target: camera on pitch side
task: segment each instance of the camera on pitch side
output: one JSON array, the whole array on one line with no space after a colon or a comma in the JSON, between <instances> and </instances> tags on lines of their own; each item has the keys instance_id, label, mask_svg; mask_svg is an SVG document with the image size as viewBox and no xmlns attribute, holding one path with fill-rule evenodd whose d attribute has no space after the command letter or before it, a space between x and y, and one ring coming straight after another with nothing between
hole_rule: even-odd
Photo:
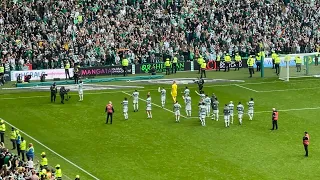
<instances>
[{"instance_id":1,"label":"camera on pitch side","mask_svg":"<svg viewBox=\"0 0 320 180\"><path fill-rule=\"evenodd\" d=\"M46 76L49 74L42 74L40 77L40 81L43 82L45 82Z\"/></svg>"}]
</instances>

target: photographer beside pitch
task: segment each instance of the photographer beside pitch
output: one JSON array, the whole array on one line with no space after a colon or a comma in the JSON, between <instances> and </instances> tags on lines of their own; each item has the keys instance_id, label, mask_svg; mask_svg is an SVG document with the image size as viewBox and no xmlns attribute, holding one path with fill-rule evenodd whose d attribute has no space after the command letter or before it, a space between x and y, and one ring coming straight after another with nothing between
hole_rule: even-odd
<instances>
[{"instance_id":1,"label":"photographer beside pitch","mask_svg":"<svg viewBox=\"0 0 320 180\"><path fill-rule=\"evenodd\" d=\"M70 97L69 95L68 97L68 91L69 93L70 89L65 89L65 88L63 85L60 89L61 104L64 104L64 100L68 101ZM65 95L67 95L66 98L65 100Z\"/></svg>"}]
</instances>

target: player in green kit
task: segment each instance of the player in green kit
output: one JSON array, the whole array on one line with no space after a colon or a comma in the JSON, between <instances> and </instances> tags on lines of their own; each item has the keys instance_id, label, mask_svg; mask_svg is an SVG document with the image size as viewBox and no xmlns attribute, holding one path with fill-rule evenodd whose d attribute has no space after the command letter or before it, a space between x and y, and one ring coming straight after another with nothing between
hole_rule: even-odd
<instances>
[{"instance_id":1,"label":"player in green kit","mask_svg":"<svg viewBox=\"0 0 320 180\"><path fill-rule=\"evenodd\" d=\"M187 88L189 87L185 87L185 89L183 93L184 95L184 97L186 97L190 95L190 89Z\"/></svg>"},{"instance_id":2,"label":"player in green kit","mask_svg":"<svg viewBox=\"0 0 320 180\"><path fill-rule=\"evenodd\" d=\"M204 100L207 110L206 113L207 113L207 117L210 117L211 111L211 99L207 94Z\"/></svg>"},{"instance_id":3,"label":"player in green kit","mask_svg":"<svg viewBox=\"0 0 320 180\"><path fill-rule=\"evenodd\" d=\"M200 117L201 125L203 126L207 125L205 124L206 122L205 121L207 109L205 104L203 101L199 107L200 109Z\"/></svg>"},{"instance_id":4,"label":"player in green kit","mask_svg":"<svg viewBox=\"0 0 320 180\"><path fill-rule=\"evenodd\" d=\"M227 104L225 104L224 111L223 109L225 123L225 127L229 127L230 125L230 118L229 120L230 116L230 112L229 108Z\"/></svg>"},{"instance_id":5,"label":"player in green kit","mask_svg":"<svg viewBox=\"0 0 320 180\"><path fill-rule=\"evenodd\" d=\"M249 120L253 120L254 110L254 103L253 98L250 98L250 101L246 104L248 104L248 112Z\"/></svg>"},{"instance_id":6,"label":"player in green kit","mask_svg":"<svg viewBox=\"0 0 320 180\"><path fill-rule=\"evenodd\" d=\"M179 101L176 101L173 107L173 110L175 114L176 122L180 122L180 113L181 105L177 102Z\"/></svg>"},{"instance_id":7,"label":"player in green kit","mask_svg":"<svg viewBox=\"0 0 320 180\"><path fill-rule=\"evenodd\" d=\"M165 107L166 99L166 91L163 86L161 90L159 86L158 91L159 93L160 91L161 97L161 105L163 109Z\"/></svg>"},{"instance_id":8,"label":"player in green kit","mask_svg":"<svg viewBox=\"0 0 320 180\"><path fill-rule=\"evenodd\" d=\"M128 120L128 102L127 98L124 98L123 102L121 103L123 107L123 113L125 120Z\"/></svg>"},{"instance_id":9,"label":"player in green kit","mask_svg":"<svg viewBox=\"0 0 320 180\"><path fill-rule=\"evenodd\" d=\"M234 114L234 106L233 101L230 101L230 103L228 105L230 111L229 122L230 120L232 125L233 124Z\"/></svg>"},{"instance_id":10,"label":"player in green kit","mask_svg":"<svg viewBox=\"0 0 320 180\"><path fill-rule=\"evenodd\" d=\"M242 124L242 120L244 112L244 107L241 103L240 101L237 106L238 115L239 123L241 126Z\"/></svg>"},{"instance_id":11,"label":"player in green kit","mask_svg":"<svg viewBox=\"0 0 320 180\"><path fill-rule=\"evenodd\" d=\"M215 98L215 99L211 104L213 111L212 118L210 119L218 121L219 119L219 109L218 105L219 107L219 102L217 98Z\"/></svg>"},{"instance_id":12,"label":"player in green kit","mask_svg":"<svg viewBox=\"0 0 320 180\"><path fill-rule=\"evenodd\" d=\"M191 96L190 98L189 94L185 94L187 95L183 96L183 98L185 102L185 109L187 117L191 117L191 109L192 111L191 106Z\"/></svg>"}]
</instances>

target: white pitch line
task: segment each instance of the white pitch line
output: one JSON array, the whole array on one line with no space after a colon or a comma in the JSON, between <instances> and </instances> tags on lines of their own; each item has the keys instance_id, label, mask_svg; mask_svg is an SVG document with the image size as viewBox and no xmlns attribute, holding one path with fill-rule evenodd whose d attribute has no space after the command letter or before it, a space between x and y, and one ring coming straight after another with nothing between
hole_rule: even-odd
<instances>
[{"instance_id":1,"label":"white pitch line","mask_svg":"<svg viewBox=\"0 0 320 180\"><path fill-rule=\"evenodd\" d=\"M311 88L304 88L290 89L285 89L273 90L261 91L257 91L260 93L275 92L282 92L291 91L306 90L320 89L320 87L315 87Z\"/></svg>"},{"instance_id":2,"label":"white pitch line","mask_svg":"<svg viewBox=\"0 0 320 180\"><path fill-rule=\"evenodd\" d=\"M224 87L238 85L242 86L243 85L253 85L266 84L283 83L285 83L282 81L273 81L269 82L265 82L251 83L231 84L225 84L209 85L204 87ZM1 98L1 94L0 96L0 100L6 100L23 99L41 98L48 98L48 96L29 96L21 97L5 98ZM108 92L104 92L88 93L84 93L87 94L91 95L98 94L108 94L119 93L119 91L112 91ZM298 82L313 81L320 80L316 79L311 79L313 80L296 80L290 83ZM142 89L144 90L138 90L141 92L148 91L152 91L154 90L150 90ZM286 90L280 90L283 91L288 91L292 89L288 89ZM194 88L198 88L196 87L190 87L190 89ZM275 92L271 90L267 92ZM266 92L264 91L257 91L260 92ZM293 89L296 90L300 90L298 89ZM155 90L157 90L156 88Z\"/></svg>"},{"instance_id":3,"label":"white pitch line","mask_svg":"<svg viewBox=\"0 0 320 180\"><path fill-rule=\"evenodd\" d=\"M21 99L25 99L40 98L51 98L48 96L24 96L20 97L6 98L1 98L1 94L0 96L0 100L6 100ZM106 92L99 92L93 93L95 92L89 93L83 93L86 94L92 95L99 94L110 94L119 93L119 91L110 91ZM78 94L73 93L70 93L70 95L76 95Z\"/></svg>"},{"instance_id":4,"label":"white pitch line","mask_svg":"<svg viewBox=\"0 0 320 180\"><path fill-rule=\"evenodd\" d=\"M2 120L7 124L12 127L18 130L23 134L24 134L29 138L36 142L48 150L62 159L69 163L83 172L91 177L96 180L98 180L100 179L96 177L87 171L77 165L61 155L56 152L50 148L34 138L21 130L16 127L10 123L1 118L0 119L1 120Z\"/></svg>"},{"instance_id":5,"label":"white pitch line","mask_svg":"<svg viewBox=\"0 0 320 180\"><path fill-rule=\"evenodd\" d=\"M277 110L279 112L285 112L296 111L311 110L316 110L320 109L320 107L311 107L309 108L297 108L291 109ZM270 110L268 111L259 111L253 113L255 114L268 113L272 113L272 111ZM196 119L196 118L200 118L198 117L190 117ZM225 115L218 115L222 117Z\"/></svg>"},{"instance_id":6,"label":"white pitch line","mask_svg":"<svg viewBox=\"0 0 320 180\"><path fill-rule=\"evenodd\" d=\"M255 92L260 92L258 91L247 87L237 84L234 85L236 86L244 89Z\"/></svg>"},{"instance_id":7,"label":"white pitch line","mask_svg":"<svg viewBox=\"0 0 320 180\"><path fill-rule=\"evenodd\" d=\"M151 103L151 104L160 108L169 112L174 113L173 111L166 108L162 108L160 105L153 103ZM126 92L122 91L122 93L126 94L126 95L130 96L132 95ZM141 98L138 99L145 102L147 101ZM186 118L188 117L181 115L180 114L181 117Z\"/></svg>"}]
</instances>

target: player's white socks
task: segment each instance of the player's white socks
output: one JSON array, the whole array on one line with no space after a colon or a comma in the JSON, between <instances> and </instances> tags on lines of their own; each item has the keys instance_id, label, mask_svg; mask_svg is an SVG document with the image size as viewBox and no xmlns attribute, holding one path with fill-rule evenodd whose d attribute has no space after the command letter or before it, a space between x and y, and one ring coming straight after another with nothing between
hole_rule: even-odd
<instances>
[{"instance_id":1,"label":"player's white socks","mask_svg":"<svg viewBox=\"0 0 320 180\"><path fill-rule=\"evenodd\" d=\"M253 118L253 114L249 113L251 114L247 114L249 115L249 120L252 120Z\"/></svg>"},{"instance_id":2,"label":"player's white socks","mask_svg":"<svg viewBox=\"0 0 320 180\"><path fill-rule=\"evenodd\" d=\"M205 119L201 119L201 125L204 126L205 126Z\"/></svg>"},{"instance_id":3,"label":"player's white socks","mask_svg":"<svg viewBox=\"0 0 320 180\"><path fill-rule=\"evenodd\" d=\"M180 122L180 116L176 116L176 122Z\"/></svg>"},{"instance_id":4,"label":"player's white socks","mask_svg":"<svg viewBox=\"0 0 320 180\"><path fill-rule=\"evenodd\" d=\"M165 101L162 101L161 104L162 104L162 108L166 107L165 106Z\"/></svg>"},{"instance_id":5,"label":"player's white socks","mask_svg":"<svg viewBox=\"0 0 320 180\"><path fill-rule=\"evenodd\" d=\"M134 110L134 111L138 111L138 107L139 107L137 103L135 104L133 104Z\"/></svg>"},{"instance_id":6,"label":"player's white socks","mask_svg":"<svg viewBox=\"0 0 320 180\"><path fill-rule=\"evenodd\" d=\"M150 112L151 113L146 113L148 114L148 118L152 119L150 118L152 118L152 113Z\"/></svg>"},{"instance_id":7,"label":"player's white socks","mask_svg":"<svg viewBox=\"0 0 320 180\"><path fill-rule=\"evenodd\" d=\"M233 124L233 116L230 116L231 120L231 124Z\"/></svg>"},{"instance_id":8,"label":"player's white socks","mask_svg":"<svg viewBox=\"0 0 320 180\"><path fill-rule=\"evenodd\" d=\"M124 117L127 121L128 117L128 113L124 113Z\"/></svg>"},{"instance_id":9,"label":"player's white socks","mask_svg":"<svg viewBox=\"0 0 320 180\"><path fill-rule=\"evenodd\" d=\"M213 120L214 119L217 121L219 121L219 114L215 113L217 114L213 114L213 118L214 116Z\"/></svg>"},{"instance_id":10,"label":"player's white socks","mask_svg":"<svg viewBox=\"0 0 320 180\"><path fill-rule=\"evenodd\" d=\"M208 116L209 118L211 113L210 108L208 108L206 114L207 112L207 118Z\"/></svg>"},{"instance_id":11,"label":"player's white socks","mask_svg":"<svg viewBox=\"0 0 320 180\"><path fill-rule=\"evenodd\" d=\"M228 121L225 121L225 127L228 127L229 125Z\"/></svg>"},{"instance_id":12,"label":"player's white socks","mask_svg":"<svg viewBox=\"0 0 320 180\"><path fill-rule=\"evenodd\" d=\"M83 99L83 95L80 95L79 93L79 101L82 101Z\"/></svg>"},{"instance_id":13,"label":"player's white socks","mask_svg":"<svg viewBox=\"0 0 320 180\"><path fill-rule=\"evenodd\" d=\"M242 125L242 119L240 117L239 120L240 125Z\"/></svg>"},{"instance_id":14,"label":"player's white socks","mask_svg":"<svg viewBox=\"0 0 320 180\"><path fill-rule=\"evenodd\" d=\"M185 110L187 117L191 117L191 111L189 110Z\"/></svg>"}]
</instances>

